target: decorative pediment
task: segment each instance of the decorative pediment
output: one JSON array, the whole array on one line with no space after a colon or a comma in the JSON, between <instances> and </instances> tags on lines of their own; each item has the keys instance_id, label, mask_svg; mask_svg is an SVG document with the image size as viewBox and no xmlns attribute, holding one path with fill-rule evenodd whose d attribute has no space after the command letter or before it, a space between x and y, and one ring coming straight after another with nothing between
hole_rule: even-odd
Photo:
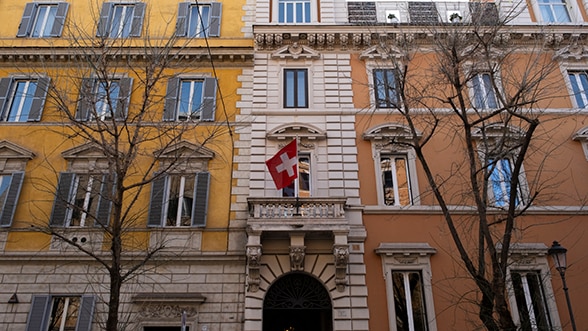
<instances>
[{"instance_id":1,"label":"decorative pediment","mask_svg":"<svg viewBox=\"0 0 588 331\"><path fill-rule=\"evenodd\" d=\"M272 59L291 59L295 60L300 59L320 59L320 54L314 50L309 47L299 44L295 42L295 43L281 47L277 51L272 54Z\"/></svg>"},{"instance_id":2,"label":"decorative pediment","mask_svg":"<svg viewBox=\"0 0 588 331\"><path fill-rule=\"evenodd\" d=\"M0 159L24 159L26 160L31 159L36 156L34 153L26 149L3 139L0 143Z\"/></svg>"},{"instance_id":3,"label":"decorative pediment","mask_svg":"<svg viewBox=\"0 0 588 331\"><path fill-rule=\"evenodd\" d=\"M556 53L555 57L560 59L571 60L583 60L588 58L588 47L581 45L574 44L565 47Z\"/></svg>"},{"instance_id":4,"label":"decorative pediment","mask_svg":"<svg viewBox=\"0 0 588 331\"><path fill-rule=\"evenodd\" d=\"M154 156L158 159L180 159L184 160L189 159L212 159L214 156L214 152L207 148L203 146L199 145L186 141L181 141L154 152Z\"/></svg>"},{"instance_id":5,"label":"decorative pediment","mask_svg":"<svg viewBox=\"0 0 588 331\"><path fill-rule=\"evenodd\" d=\"M409 127L401 124L395 123L385 123L377 126L369 130L363 134L363 140L370 140L373 142L379 142L403 144L410 144L413 138L413 134ZM417 131L417 136L420 140L422 133Z\"/></svg>"},{"instance_id":6,"label":"decorative pediment","mask_svg":"<svg viewBox=\"0 0 588 331\"><path fill-rule=\"evenodd\" d=\"M309 124L295 123L289 123L277 127L267 133L267 139L281 140L292 139L297 137L301 139L314 140L323 140L327 138L327 132Z\"/></svg>"},{"instance_id":7,"label":"decorative pediment","mask_svg":"<svg viewBox=\"0 0 588 331\"><path fill-rule=\"evenodd\" d=\"M573 140L575 141L588 142L588 127L585 127L575 133L572 137Z\"/></svg>"},{"instance_id":8,"label":"decorative pediment","mask_svg":"<svg viewBox=\"0 0 588 331\"><path fill-rule=\"evenodd\" d=\"M93 143L88 143L81 145L62 152L62 157L67 160L84 159L105 159L106 157L101 147Z\"/></svg>"},{"instance_id":9,"label":"decorative pediment","mask_svg":"<svg viewBox=\"0 0 588 331\"><path fill-rule=\"evenodd\" d=\"M520 128L500 122L486 125L481 127L475 128L472 132L472 136L477 139L498 138L503 137L507 137L513 139L518 139L525 135L525 132Z\"/></svg>"},{"instance_id":10,"label":"decorative pediment","mask_svg":"<svg viewBox=\"0 0 588 331\"><path fill-rule=\"evenodd\" d=\"M400 59L406 56L405 52L404 52L399 48L395 46L390 46L387 50L378 45L369 48L364 51L360 54L360 59L364 60L369 59L376 59L380 60L393 59Z\"/></svg>"}]
</instances>

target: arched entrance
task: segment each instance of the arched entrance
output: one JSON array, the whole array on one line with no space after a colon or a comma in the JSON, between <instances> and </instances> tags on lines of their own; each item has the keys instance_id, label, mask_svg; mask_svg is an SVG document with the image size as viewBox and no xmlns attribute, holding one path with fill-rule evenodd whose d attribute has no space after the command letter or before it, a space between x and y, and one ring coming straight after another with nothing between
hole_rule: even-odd
<instances>
[{"instance_id":1,"label":"arched entrance","mask_svg":"<svg viewBox=\"0 0 588 331\"><path fill-rule=\"evenodd\" d=\"M332 331L332 307L330 295L323 285L316 279L303 273L290 273L277 280L268 290L264 300L263 309L263 331Z\"/></svg>"}]
</instances>

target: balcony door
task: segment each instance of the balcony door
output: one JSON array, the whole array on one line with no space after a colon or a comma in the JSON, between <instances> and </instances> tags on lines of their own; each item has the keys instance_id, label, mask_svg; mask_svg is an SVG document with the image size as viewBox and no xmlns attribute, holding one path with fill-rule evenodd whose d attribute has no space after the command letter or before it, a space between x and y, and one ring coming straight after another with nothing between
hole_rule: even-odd
<instances>
[{"instance_id":1,"label":"balcony door","mask_svg":"<svg viewBox=\"0 0 588 331\"><path fill-rule=\"evenodd\" d=\"M263 311L263 331L333 331L332 324L332 305L329 293L321 283L315 278L304 273L296 272L287 274L278 279L268 290L264 300Z\"/></svg>"}]
</instances>

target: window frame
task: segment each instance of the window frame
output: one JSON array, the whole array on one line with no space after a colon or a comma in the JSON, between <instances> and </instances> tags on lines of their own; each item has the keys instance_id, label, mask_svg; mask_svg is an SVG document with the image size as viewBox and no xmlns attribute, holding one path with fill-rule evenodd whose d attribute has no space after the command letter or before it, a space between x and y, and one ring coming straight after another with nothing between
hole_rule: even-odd
<instances>
[{"instance_id":1,"label":"window frame","mask_svg":"<svg viewBox=\"0 0 588 331\"><path fill-rule=\"evenodd\" d=\"M430 256L436 253L436 249L432 247L427 243L380 243L379 247L374 251L381 257L383 275L385 280L389 323L389 331L398 331L396 324L396 310L394 296L393 272L420 272L423 290L424 307L426 319L427 331L437 331L434 305L432 289L432 271L430 263Z\"/></svg>"},{"instance_id":2,"label":"window frame","mask_svg":"<svg viewBox=\"0 0 588 331\"><path fill-rule=\"evenodd\" d=\"M414 153L408 153L408 151L400 152L384 151L380 151L376 160L379 183L378 197L379 203L385 206L400 207L414 205L412 177L417 177L413 169L416 164L414 161L415 157ZM400 158L404 159L406 168L404 173L405 173L407 180L407 187L409 203L403 205L400 201L400 192L401 188L398 184L399 182L395 163L391 163L391 172L393 183L392 189L394 197L394 204L386 204L386 185L384 177L385 175L382 167L383 157L388 157L391 159L396 158Z\"/></svg>"},{"instance_id":3,"label":"window frame","mask_svg":"<svg viewBox=\"0 0 588 331\"><path fill-rule=\"evenodd\" d=\"M101 10L100 17L98 22L96 36L99 37L117 39L135 37L140 37L141 35L143 24L146 4L142 2L104 2ZM125 12L124 18L120 22L120 26L116 35L112 36L113 26L113 18L114 20L113 11L118 7L132 8L132 13L130 19ZM120 35L126 30L126 24L131 24L128 28L128 34L124 35Z\"/></svg>"},{"instance_id":4,"label":"window frame","mask_svg":"<svg viewBox=\"0 0 588 331\"><path fill-rule=\"evenodd\" d=\"M93 318L96 302L96 296L92 295L74 295L70 294L58 295L39 295L33 294L31 301L31 307L27 319L26 331L45 331L49 326L49 321L51 317L54 303L54 300L58 298L63 298L80 297L80 304L77 317L75 331L91 331Z\"/></svg>"},{"instance_id":5,"label":"window frame","mask_svg":"<svg viewBox=\"0 0 588 331\"><path fill-rule=\"evenodd\" d=\"M308 68L284 68L282 72L283 76L283 108L290 109L302 108L305 109L309 108L310 97L309 96L309 72ZM302 99L303 97L302 105L299 104L300 94L300 77L297 76L301 73L304 73L303 81L303 92ZM288 74L293 72L293 78L292 87L288 82ZM288 100L291 96L293 104L292 106L288 106Z\"/></svg>"},{"instance_id":6,"label":"window frame","mask_svg":"<svg viewBox=\"0 0 588 331\"><path fill-rule=\"evenodd\" d=\"M318 0L272 0L272 8L275 8L272 11L272 22L280 24L310 24L318 22ZM285 2L298 3L308 3L310 7L308 11L308 20L300 22L294 22L296 21L289 22L285 19L286 15L284 10L284 20L282 20L281 14L281 3ZM294 16L297 12L296 10ZM303 8L303 12L305 11Z\"/></svg>"},{"instance_id":7,"label":"window frame","mask_svg":"<svg viewBox=\"0 0 588 331\"><path fill-rule=\"evenodd\" d=\"M495 90L492 84L492 73L488 71L477 71L473 72L469 81L471 106L479 110L489 110L496 109L500 107L500 103ZM488 101L489 100L488 96L491 92L494 102L494 106L490 105ZM477 87L481 87L482 91L480 92L487 94L479 98L478 96ZM499 86L501 85L498 77L496 72L495 74L496 78L495 84ZM482 78L486 76L490 77L489 78L489 86L486 86L488 83ZM478 104L478 102L482 102L483 104ZM481 81L479 77L482 77Z\"/></svg>"},{"instance_id":8,"label":"window frame","mask_svg":"<svg viewBox=\"0 0 588 331\"><path fill-rule=\"evenodd\" d=\"M298 178L295 179L291 185L282 189L282 197L312 197L313 195L314 184L313 181L314 177L313 170L312 153L304 151L298 153ZM301 191L301 182L304 182L303 174L308 173L308 178L307 182L308 186L308 190ZM302 157L308 159L308 171L305 173L301 166L301 161ZM290 196L289 192L293 192Z\"/></svg>"},{"instance_id":9,"label":"window frame","mask_svg":"<svg viewBox=\"0 0 588 331\"><path fill-rule=\"evenodd\" d=\"M69 7L69 3L65 2L55 2L30 2L26 4L17 33L17 37L45 38L52 37L61 37ZM40 7L50 7L52 6L56 6L56 13L54 18L52 27L49 33L38 36L33 36L33 35L38 18Z\"/></svg>"},{"instance_id":10,"label":"window frame","mask_svg":"<svg viewBox=\"0 0 588 331\"><path fill-rule=\"evenodd\" d=\"M13 76L13 77L4 78L0 79L0 121L8 123L36 122L40 121L45 103L50 82L50 78L46 77ZM20 115L18 121L9 121L11 109L16 98L17 93L18 83L25 81L29 83L35 81L36 85L34 95L23 95L19 100L26 102L30 102L26 100L31 98L26 120L20 120ZM22 112L23 103L21 103L20 112Z\"/></svg>"},{"instance_id":11,"label":"window frame","mask_svg":"<svg viewBox=\"0 0 588 331\"><path fill-rule=\"evenodd\" d=\"M397 108L399 101L399 97L397 89L397 77L398 70L393 68L376 68L372 70L373 78L374 102L376 108ZM384 80L381 83L377 76L378 72L382 72ZM384 99L380 99L380 89L383 88L384 95ZM388 76L392 75L393 82L392 86L388 80ZM389 94L393 94L392 96Z\"/></svg>"},{"instance_id":12,"label":"window frame","mask_svg":"<svg viewBox=\"0 0 588 331\"><path fill-rule=\"evenodd\" d=\"M199 115L198 119L193 119L191 117L186 117L186 121L194 120L211 122L215 120L216 106L217 84L216 78L206 77L198 77L191 76L187 77L175 77L168 80L164 109L163 121L181 121L180 116L180 112L182 92L181 86L182 82L191 81L201 81L203 82L201 103L198 111Z\"/></svg>"},{"instance_id":13,"label":"window frame","mask_svg":"<svg viewBox=\"0 0 588 331\"><path fill-rule=\"evenodd\" d=\"M487 166L492 169L486 172L488 176L488 198L492 206L501 208L509 206L510 194L511 190L510 183L511 177L505 179L505 172L503 168L503 161L507 161L509 165L509 175L512 176L512 172L514 160L511 156L506 156L496 157L488 156L486 160ZM529 196L525 194L526 178L523 165L521 165L519 177L519 187L517 187L517 197L516 206L523 205L526 203L526 197ZM500 194L503 198L502 200L498 200L496 192L498 188L502 191ZM496 176L500 176L498 184L492 177ZM502 162L495 162L496 159L500 160ZM495 171L499 172L495 175Z\"/></svg>"},{"instance_id":14,"label":"window frame","mask_svg":"<svg viewBox=\"0 0 588 331\"><path fill-rule=\"evenodd\" d=\"M201 3L187 2L180 2L178 6L178 14L176 26L176 36L182 37L195 38L220 37L220 32L222 13L222 3L218 2L205 2ZM209 7L208 19L208 26L201 29L196 29L197 33L194 35L190 35L190 27L193 22L193 14L194 7ZM199 19L197 23L201 23Z\"/></svg>"},{"instance_id":15,"label":"window frame","mask_svg":"<svg viewBox=\"0 0 588 331\"><path fill-rule=\"evenodd\" d=\"M148 220L148 227L154 228L184 228L205 227L207 218L210 192L210 185L211 177L209 171L200 171L193 173L175 173L155 174L151 187L150 202ZM194 190L193 192L190 223L185 225L181 224L181 219L176 219L176 225L167 225L170 197L170 178L179 176L181 177L194 175Z\"/></svg>"},{"instance_id":16,"label":"window frame","mask_svg":"<svg viewBox=\"0 0 588 331\"><path fill-rule=\"evenodd\" d=\"M573 106L578 109L588 109L588 70L576 69L571 68L566 70L565 71L565 79L568 91L570 92L570 96ZM575 85L579 87L578 83L582 84L577 75L585 75L587 84L586 85L586 89L582 90L575 91L574 86ZM581 106L578 101L578 96L584 104L584 106ZM572 74L575 78L575 84L574 83L571 78Z\"/></svg>"},{"instance_id":17,"label":"window frame","mask_svg":"<svg viewBox=\"0 0 588 331\"><path fill-rule=\"evenodd\" d=\"M112 207L112 200L103 198L111 196L114 192L116 179L114 175L102 172L98 173L62 172L59 177L49 225L52 227L75 228L101 227L108 226ZM78 185L82 176L89 176L92 180L92 189L97 178L101 177L98 181L100 187L97 192L98 198L96 202L95 215L89 216L94 218L93 224L86 224L86 219L89 215L87 210L89 199L97 198L86 188L83 204L81 208L76 202L76 198L79 192ZM78 209L80 213L80 225L71 225L74 215Z\"/></svg>"},{"instance_id":18,"label":"window frame","mask_svg":"<svg viewBox=\"0 0 588 331\"><path fill-rule=\"evenodd\" d=\"M508 298L513 319L516 325L520 327L521 323L520 316L512 281L512 272L536 272L540 273L546 307L545 308L550 319L554 330L561 330L561 325L552 285L551 273L547 257L547 253L548 247L542 243L513 243L510 248L509 257L506 279Z\"/></svg>"},{"instance_id":19,"label":"window frame","mask_svg":"<svg viewBox=\"0 0 588 331\"><path fill-rule=\"evenodd\" d=\"M540 18L541 23L552 24L566 24L573 23L575 20L573 15L574 9L572 4L566 0L562 0L558 3L552 2L552 0L547 0L545 3L544 0L536 0L535 2L536 12L538 13L537 17ZM559 22L557 12L558 11L554 10L554 6L560 6L564 9L568 20L560 21ZM548 6L550 16L551 17L547 18L543 15L544 11L542 9ZM553 18L553 20L550 19Z\"/></svg>"},{"instance_id":20,"label":"window frame","mask_svg":"<svg viewBox=\"0 0 588 331\"><path fill-rule=\"evenodd\" d=\"M128 114L128 108L130 104L130 100L132 88L133 79L128 77L115 77L103 78L93 77L91 78L83 78L81 83L80 96L75 116L75 120L80 121L99 121L120 120L124 120ZM108 91L105 96L108 103L104 103L97 99L99 92L101 86L106 83L110 84L112 82L118 82L118 94L116 98L113 98ZM100 112L98 112L97 105L102 104L103 106ZM108 116L109 113L115 116Z\"/></svg>"}]
</instances>

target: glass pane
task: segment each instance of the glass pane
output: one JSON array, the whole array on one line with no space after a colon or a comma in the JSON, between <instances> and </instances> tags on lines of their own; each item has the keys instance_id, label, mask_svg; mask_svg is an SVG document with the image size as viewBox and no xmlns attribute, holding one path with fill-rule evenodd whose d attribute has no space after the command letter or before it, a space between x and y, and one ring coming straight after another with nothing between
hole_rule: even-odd
<instances>
[{"instance_id":1,"label":"glass pane","mask_svg":"<svg viewBox=\"0 0 588 331\"><path fill-rule=\"evenodd\" d=\"M294 4L292 3L287 3L286 6L286 22L290 23L294 22Z\"/></svg>"},{"instance_id":2,"label":"glass pane","mask_svg":"<svg viewBox=\"0 0 588 331\"><path fill-rule=\"evenodd\" d=\"M94 176L85 175L81 176L78 176L76 180L77 184L75 192L70 222L69 226L88 226L94 224L98 202L100 196L101 180L102 176Z\"/></svg>"},{"instance_id":3,"label":"glass pane","mask_svg":"<svg viewBox=\"0 0 588 331\"><path fill-rule=\"evenodd\" d=\"M383 191L384 197L384 201L385 205L394 205L395 200L394 187L394 180L392 172L392 166L390 157L381 157L380 165L382 176Z\"/></svg>"},{"instance_id":4,"label":"glass pane","mask_svg":"<svg viewBox=\"0 0 588 331\"><path fill-rule=\"evenodd\" d=\"M295 105L294 97L295 79L295 72L291 70L285 70L285 107L294 107Z\"/></svg>"},{"instance_id":5,"label":"glass pane","mask_svg":"<svg viewBox=\"0 0 588 331\"><path fill-rule=\"evenodd\" d=\"M303 15L303 4L299 2L295 4L296 12L296 22L298 23L302 23L304 18Z\"/></svg>"},{"instance_id":6,"label":"glass pane","mask_svg":"<svg viewBox=\"0 0 588 331\"><path fill-rule=\"evenodd\" d=\"M497 108L497 102L494 89L491 78L490 74L483 74L482 76L484 81L484 85L486 92L486 96L485 94L487 108L491 108L492 109Z\"/></svg>"},{"instance_id":7,"label":"glass pane","mask_svg":"<svg viewBox=\"0 0 588 331\"><path fill-rule=\"evenodd\" d=\"M110 36L110 37L114 38L119 37L119 36L121 29L121 21L124 19L123 14L123 6L114 6L114 9L111 17Z\"/></svg>"},{"instance_id":8,"label":"glass pane","mask_svg":"<svg viewBox=\"0 0 588 331\"><path fill-rule=\"evenodd\" d=\"M8 189L10 185L11 180L11 176L7 175L3 175L1 176L0 177L0 208L4 208L3 207L6 201L7 195L8 197Z\"/></svg>"},{"instance_id":9,"label":"glass pane","mask_svg":"<svg viewBox=\"0 0 588 331\"><path fill-rule=\"evenodd\" d=\"M404 274L399 272L393 272L392 277L394 300L395 311L396 317L396 329L399 331L410 331L410 325L408 317L408 311L406 293L405 289Z\"/></svg>"},{"instance_id":10,"label":"glass pane","mask_svg":"<svg viewBox=\"0 0 588 331\"><path fill-rule=\"evenodd\" d=\"M531 299L534 313L537 330L551 330L551 321L547 311L545 301L545 297L542 284L541 279L539 272L530 272L526 274L526 275Z\"/></svg>"},{"instance_id":11,"label":"glass pane","mask_svg":"<svg viewBox=\"0 0 588 331\"><path fill-rule=\"evenodd\" d=\"M309 156L299 156L299 161L298 165L299 169L299 176L298 180L299 184L299 197L310 197L310 183L311 178L310 167L310 160Z\"/></svg>"},{"instance_id":12,"label":"glass pane","mask_svg":"<svg viewBox=\"0 0 588 331\"><path fill-rule=\"evenodd\" d=\"M38 8L32 33L31 34L32 37L44 37L49 36L53 27L57 10L57 6L40 5Z\"/></svg>"},{"instance_id":13,"label":"glass pane","mask_svg":"<svg viewBox=\"0 0 588 331\"><path fill-rule=\"evenodd\" d=\"M120 91L120 86L119 81L114 80L112 81L102 81L97 84L95 110L96 108L96 117L101 119L112 118L115 113L117 108Z\"/></svg>"},{"instance_id":14,"label":"glass pane","mask_svg":"<svg viewBox=\"0 0 588 331\"><path fill-rule=\"evenodd\" d=\"M564 4L558 4L556 5L552 5L552 6L554 13L555 18L555 22L564 23L571 22L571 20L567 9Z\"/></svg>"},{"instance_id":15,"label":"glass pane","mask_svg":"<svg viewBox=\"0 0 588 331\"><path fill-rule=\"evenodd\" d=\"M423 286L420 273L416 272L410 272L408 276L412 302L412 307L414 326L414 331L427 330L426 317L424 303Z\"/></svg>"},{"instance_id":16,"label":"glass pane","mask_svg":"<svg viewBox=\"0 0 588 331\"><path fill-rule=\"evenodd\" d=\"M310 20L311 16L310 12L311 10L311 6L310 1L306 2L305 1L304 8L304 18L305 16L304 22L308 23L312 20Z\"/></svg>"},{"instance_id":17,"label":"glass pane","mask_svg":"<svg viewBox=\"0 0 588 331\"><path fill-rule=\"evenodd\" d=\"M29 115L36 90L37 83L33 81L16 81L15 88L12 102L10 106L8 116L6 120L10 122L23 122L27 121Z\"/></svg>"},{"instance_id":18,"label":"glass pane","mask_svg":"<svg viewBox=\"0 0 588 331\"><path fill-rule=\"evenodd\" d=\"M307 82L306 75L306 70L298 70L297 73L297 99L296 106L299 107L307 107L306 85L306 80Z\"/></svg>"},{"instance_id":19,"label":"glass pane","mask_svg":"<svg viewBox=\"0 0 588 331\"><path fill-rule=\"evenodd\" d=\"M169 177L168 189L169 193L168 200L166 226L191 226L192 207L193 205L194 181L194 175L190 175L184 176L176 175Z\"/></svg>"},{"instance_id":20,"label":"glass pane","mask_svg":"<svg viewBox=\"0 0 588 331\"><path fill-rule=\"evenodd\" d=\"M484 97L484 95L482 87L482 83L480 75L479 74L475 76L474 76L472 80L474 92L474 106L477 108L481 109L485 108Z\"/></svg>"},{"instance_id":21,"label":"glass pane","mask_svg":"<svg viewBox=\"0 0 588 331\"><path fill-rule=\"evenodd\" d=\"M423 331L427 330L427 325L424 301L423 286L420 272L410 271L392 271L392 278L396 319L397 331Z\"/></svg>"},{"instance_id":22,"label":"glass pane","mask_svg":"<svg viewBox=\"0 0 588 331\"><path fill-rule=\"evenodd\" d=\"M181 81L180 92L180 97L178 103L178 120L199 119L202 104L203 92L203 81L191 80Z\"/></svg>"},{"instance_id":23,"label":"glass pane","mask_svg":"<svg viewBox=\"0 0 588 331\"><path fill-rule=\"evenodd\" d=\"M80 297L57 297L53 299L50 322L48 329L50 331L74 331L76 327L80 303ZM64 326L63 330L61 327L62 323Z\"/></svg>"},{"instance_id":24,"label":"glass pane","mask_svg":"<svg viewBox=\"0 0 588 331\"><path fill-rule=\"evenodd\" d=\"M579 73L578 76L580 80L582 86L581 91L579 88L579 93L578 93L583 100L588 100L588 75L585 73ZM581 107L585 109L586 105L583 101Z\"/></svg>"},{"instance_id":25,"label":"glass pane","mask_svg":"<svg viewBox=\"0 0 588 331\"><path fill-rule=\"evenodd\" d=\"M285 4L282 2L279 3L278 12L279 10L278 17L279 17L278 20L280 23L284 23L285 21Z\"/></svg>"},{"instance_id":26,"label":"glass pane","mask_svg":"<svg viewBox=\"0 0 588 331\"><path fill-rule=\"evenodd\" d=\"M550 23L555 22L555 18L552 13L550 5L540 5L540 9L543 20Z\"/></svg>"},{"instance_id":27,"label":"glass pane","mask_svg":"<svg viewBox=\"0 0 588 331\"><path fill-rule=\"evenodd\" d=\"M580 74L569 74L569 78L572 89L572 91L578 107L583 108L585 107L585 105L582 94L583 89L579 87L578 81L580 78Z\"/></svg>"},{"instance_id":28,"label":"glass pane","mask_svg":"<svg viewBox=\"0 0 588 331\"><path fill-rule=\"evenodd\" d=\"M209 22L210 18L210 7L208 6L201 6L201 14L200 19L201 17L201 23L200 25L201 31L198 37L203 37L208 36L209 32L210 24Z\"/></svg>"},{"instance_id":29,"label":"glass pane","mask_svg":"<svg viewBox=\"0 0 588 331\"><path fill-rule=\"evenodd\" d=\"M199 14L199 7L197 6L191 6L190 9L190 13L188 31L188 35L189 37L193 37L197 36L199 24L200 23Z\"/></svg>"},{"instance_id":30,"label":"glass pane","mask_svg":"<svg viewBox=\"0 0 588 331\"><path fill-rule=\"evenodd\" d=\"M408 170L407 168L406 159L402 157L396 157L395 160L396 173L397 177L398 187L399 203L404 206L409 205L411 200L409 186Z\"/></svg>"}]
</instances>

